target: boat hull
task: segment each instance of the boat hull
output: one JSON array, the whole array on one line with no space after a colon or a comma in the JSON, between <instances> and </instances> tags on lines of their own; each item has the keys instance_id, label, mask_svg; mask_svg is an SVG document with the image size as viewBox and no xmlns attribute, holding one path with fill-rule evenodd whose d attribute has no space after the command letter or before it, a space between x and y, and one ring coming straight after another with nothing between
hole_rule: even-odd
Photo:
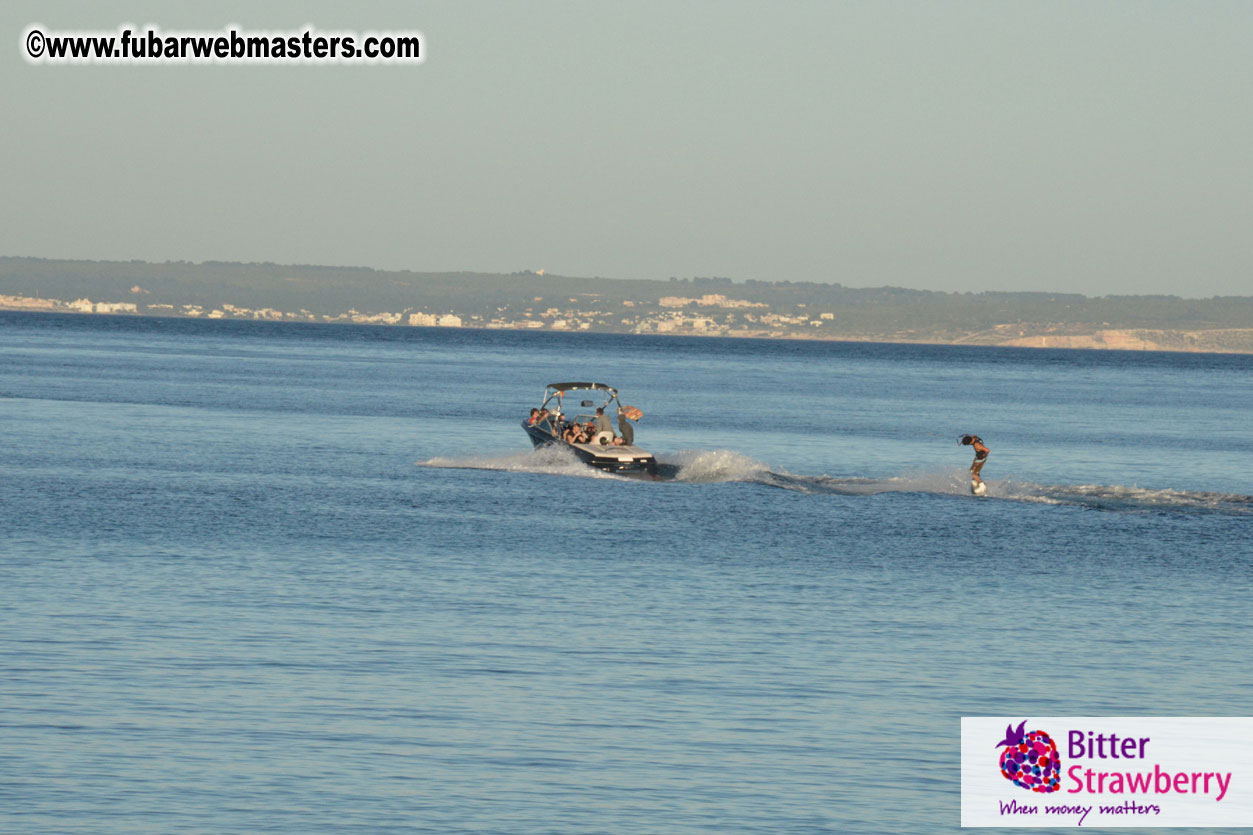
<instances>
[{"instance_id":1,"label":"boat hull","mask_svg":"<svg viewBox=\"0 0 1253 835\"><path fill-rule=\"evenodd\" d=\"M543 426L534 426L524 422L522 426L535 448L546 446L554 446L569 450L584 463L608 472L622 474L642 474L652 476L657 475L657 463L654 456L646 451L633 446L620 446L589 444L571 444L553 435Z\"/></svg>"}]
</instances>

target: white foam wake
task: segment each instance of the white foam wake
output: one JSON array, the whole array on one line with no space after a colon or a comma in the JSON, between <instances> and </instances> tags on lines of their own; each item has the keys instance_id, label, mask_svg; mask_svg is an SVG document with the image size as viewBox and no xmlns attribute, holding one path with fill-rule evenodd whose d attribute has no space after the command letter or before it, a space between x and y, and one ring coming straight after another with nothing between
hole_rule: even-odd
<instances>
[{"instance_id":1,"label":"white foam wake","mask_svg":"<svg viewBox=\"0 0 1253 835\"><path fill-rule=\"evenodd\" d=\"M675 481L692 483L760 482L768 478L772 473L766 465L744 455L728 450L685 450L672 457L659 458L660 471L663 477Z\"/></svg>"},{"instance_id":2,"label":"white foam wake","mask_svg":"<svg viewBox=\"0 0 1253 835\"><path fill-rule=\"evenodd\" d=\"M545 446L531 451L499 454L482 454L452 457L436 457L423 461L414 462L420 467L488 470L525 473L532 473L591 478L616 478L613 475L586 465L570 450L555 446Z\"/></svg>"}]
</instances>

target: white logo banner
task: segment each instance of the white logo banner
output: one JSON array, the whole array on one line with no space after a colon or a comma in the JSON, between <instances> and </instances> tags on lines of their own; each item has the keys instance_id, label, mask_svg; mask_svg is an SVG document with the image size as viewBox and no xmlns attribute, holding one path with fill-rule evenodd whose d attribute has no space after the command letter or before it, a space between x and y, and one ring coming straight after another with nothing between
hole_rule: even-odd
<instances>
[{"instance_id":1,"label":"white logo banner","mask_svg":"<svg viewBox=\"0 0 1253 835\"><path fill-rule=\"evenodd\" d=\"M1190 826L1245 827L1253 825L1253 717L1193 718L1169 717L1003 717L962 717L961 722L961 823L963 827L1186 827Z\"/></svg>"}]
</instances>

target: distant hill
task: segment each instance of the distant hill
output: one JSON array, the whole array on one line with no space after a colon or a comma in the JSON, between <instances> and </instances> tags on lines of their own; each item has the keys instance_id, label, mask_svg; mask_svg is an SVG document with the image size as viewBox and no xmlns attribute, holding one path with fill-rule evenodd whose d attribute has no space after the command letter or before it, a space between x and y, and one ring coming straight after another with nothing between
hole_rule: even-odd
<instances>
[{"instance_id":1,"label":"distant hill","mask_svg":"<svg viewBox=\"0 0 1253 835\"><path fill-rule=\"evenodd\" d=\"M154 314L253 316L264 310L291 318L355 321L385 312L402 325L415 314L454 314L465 326L546 327L603 331L698 333L1033 345L1041 337L1088 347L1160 344L1131 334L1155 332L1164 340L1198 347L1178 333L1230 332L1224 338L1232 345L1243 345L1241 331L1253 329L1253 297L1182 298L1171 296L1103 296L1033 292L948 293L891 287L856 288L809 282L734 282L724 278L672 279L668 281L576 277L538 274L429 273L266 263L112 262L0 257L0 296L100 303L135 302L136 312ZM1247 350L1229 346L1204 350Z\"/></svg>"}]
</instances>

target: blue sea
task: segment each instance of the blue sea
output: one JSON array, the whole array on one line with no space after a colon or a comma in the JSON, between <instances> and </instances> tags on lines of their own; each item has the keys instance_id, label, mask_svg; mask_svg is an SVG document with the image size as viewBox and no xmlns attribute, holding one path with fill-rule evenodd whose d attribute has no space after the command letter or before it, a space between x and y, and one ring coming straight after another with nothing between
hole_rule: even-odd
<instances>
[{"instance_id":1,"label":"blue sea","mask_svg":"<svg viewBox=\"0 0 1253 835\"><path fill-rule=\"evenodd\" d=\"M959 717L966 715L1248 715L1253 704L1253 357L309 325L0 313L0 831L15 833L797 833L954 831L959 825ZM666 465L657 482L607 475L555 450L532 451L520 424L550 381L603 380L644 413L634 438ZM989 447L986 497L970 495L963 432L979 433Z\"/></svg>"}]
</instances>

